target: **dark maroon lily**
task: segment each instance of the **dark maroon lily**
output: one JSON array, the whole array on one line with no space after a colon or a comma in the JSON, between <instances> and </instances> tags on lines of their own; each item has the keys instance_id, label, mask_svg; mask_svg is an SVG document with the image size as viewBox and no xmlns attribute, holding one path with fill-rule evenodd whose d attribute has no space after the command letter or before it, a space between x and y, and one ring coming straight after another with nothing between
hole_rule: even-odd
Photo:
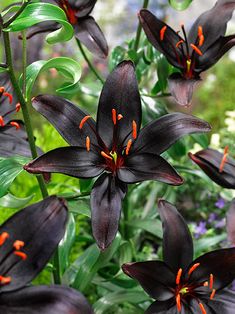
<instances>
[{"instance_id":1,"label":"dark maroon lily","mask_svg":"<svg viewBox=\"0 0 235 314\"><path fill-rule=\"evenodd\" d=\"M78 0L80 1L72 0L50 0L46 1L42 0L41 2L55 3L59 5L61 9L65 12L69 22L74 26L75 37L85 45L89 51L102 58L106 58L108 54L108 47L107 42L102 31L99 26L94 19L90 14L96 4L97 0ZM41 23L31 28L26 36L29 38L39 33L50 32L57 29L58 25L56 23L44 22L46 23Z\"/></svg>"},{"instance_id":2,"label":"dark maroon lily","mask_svg":"<svg viewBox=\"0 0 235 314\"><path fill-rule=\"evenodd\" d=\"M214 313L232 314L235 307L235 293L226 289L235 278L235 248L220 249L204 254L193 261L193 242L187 224L174 206L164 200L160 200L158 206L159 211L163 226L163 261L152 261L129 263L123 265L122 268L125 273L132 278L138 281L147 293L155 300L145 312L147 314L175 314L179 313L186 314L216 314Z\"/></svg>"},{"instance_id":3,"label":"dark maroon lily","mask_svg":"<svg viewBox=\"0 0 235 314\"><path fill-rule=\"evenodd\" d=\"M184 25L180 25L183 36L182 38L179 31L175 32L171 27L159 19L147 10L141 10L139 14L140 20L147 37L153 46L158 50L165 55L169 63L180 70L180 73L174 73L169 78L169 88L172 95L179 104L187 107L191 102L194 86L200 79L200 74L212 66L230 49L235 45L235 35L225 36L227 24L231 18L235 7L235 0L218 0L213 8L200 15L191 28L187 37L185 30Z\"/></svg>"},{"instance_id":4,"label":"dark maroon lily","mask_svg":"<svg viewBox=\"0 0 235 314\"><path fill-rule=\"evenodd\" d=\"M229 156L228 147L226 147L223 154L216 150L210 148L206 149L200 151L195 154L189 153L189 157L205 172L210 179L219 185L225 188L231 189L235 189L235 160Z\"/></svg>"},{"instance_id":5,"label":"dark maroon lily","mask_svg":"<svg viewBox=\"0 0 235 314\"><path fill-rule=\"evenodd\" d=\"M0 227L0 312L7 314L19 313L30 314L66 314L70 313L79 314L92 314L93 312L83 295L76 291L67 287L59 286L36 286L30 287L28 285L46 265L64 234L67 218L67 208L63 199L59 199L54 195L40 202L27 207L14 215Z\"/></svg>"},{"instance_id":6,"label":"dark maroon lily","mask_svg":"<svg viewBox=\"0 0 235 314\"><path fill-rule=\"evenodd\" d=\"M183 180L171 166L160 155L181 137L186 134L210 131L208 123L192 116L180 113L169 114L151 123L140 130L141 122L141 102L133 63L129 61L124 61L117 66L107 79L102 91L99 103L96 123L91 117L67 100L55 96L43 95L36 97L33 102L34 108L49 120L71 146L52 150L26 165L24 169L31 173L44 173L57 172L80 178L91 178L99 176L93 187L91 194L92 227L94 237L99 247L103 250L111 243L116 234L121 211L121 203L127 191L127 184L139 182L146 180L157 180L168 184L177 185L183 184Z\"/></svg>"}]
</instances>

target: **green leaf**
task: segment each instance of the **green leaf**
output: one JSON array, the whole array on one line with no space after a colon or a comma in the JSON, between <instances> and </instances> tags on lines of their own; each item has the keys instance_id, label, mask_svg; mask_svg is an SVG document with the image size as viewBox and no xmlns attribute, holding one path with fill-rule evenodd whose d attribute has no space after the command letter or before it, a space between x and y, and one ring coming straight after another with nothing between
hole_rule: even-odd
<instances>
[{"instance_id":1,"label":"green leaf","mask_svg":"<svg viewBox=\"0 0 235 314\"><path fill-rule=\"evenodd\" d=\"M68 94L69 95L76 89L78 88L78 83L80 79L81 75L81 66L77 62L72 59L65 57L57 57L47 61L41 60L35 62L28 66L26 70L26 95L27 99L31 98L32 89L37 78L42 72L47 70L53 68L57 69L61 74L71 81L65 85L57 90L57 92L64 95ZM20 83L22 86L22 75L20 78Z\"/></svg>"},{"instance_id":2,"label":"green leaf","mask_svg":"<svg viewBox=\"0 0 235 314\"><path fill-rule=\"evenodd\" d=\"M201 145L202 147L202 148L206 149L209 145L209 140L207 135L205 134L192 134L191 136L195 142Z\"/></svg>"},{"instance_id":3,"label":"green leaf","mask_svg":"<svg viewBox=\"0 0 235 314\"><path fill-rule=\"evenodd\" d=\"M28 160L28 159L21 157L13 157L11 158L5 158L7 159L2 158L0 161L0 197L1 197L7 194L8 189L14 180L23 170L23 166Z\"/></svg>"},{"instance_id":4,"label":"green leaf","mask_svg":"<svg viewBox=\"0 0 235 314\"><path fill-rule=\"evenodd\" d=\"M168 0L170 5L175 9L178 10L183 10L187 9L190 4L191 4L193 0Z\"/></svg>"},{"instance_id":5,"label":"green leaf","mask_svg":"<svg viewBox=\"0 0 235 314\"><path fill-rule=\"evenodd\" d=\"M133 221L126 223L129 225L134 228L142 229L162 239L162 225L160 220L156 219L139 219L137 220L131 220Z\"/></svg>"},{"instance_id":6,"label":"green leaf","mask_svg":"<svg viewBox=\"0 0 235 314\"><path fill-rule=\"evenodd\" d=\"M228 236L225 233L211 237L206 238L204 237L200 239L195 241L194 244L194 252L195 256L201 255L202 253L202 251L208 251L208 248L210 248L218 244L222 241L226 239L227 237Z\"/></svg>"},{"instance_id":7,"label":"green leaf","mask_svg":"<svg viewBox=\"0 0 235 314\"><path fill-rule=\"evenodd\" d=\"M85 199L82 199L78 200L72 200L68 201L68 206L70 211L74 213L75 215L80 214L84 215L90 218L91 217L90 204L89 200Z\"/></svg>"},{"instance_id":8,"label":"green leaf","mask_svg":"<svg viewBox=\"0 0 235 314\"><path fill-rule=\"evenodd\" d=\"M104 314L106 310L110 309L111 308L116 304L121 304L125 302L129 302L133 304L138 304L142 302L148 301L150 299L144 292L138 291L132 291L122 290L124 291L113 292L115 293L110 293L106 295L97 301L93 306L93 308L96 314Z\"/></svg>"},{"instance_id":9,"label":"green leaf","mask_svg":"<svg viewBox=\"0 0 235 314\"><path fill-rule=\"evenodd\" d=\"M55 31L47 35L46 40L49 44L53 44L70 40L73 36L74 31L72 25L68 21L66 15L63 10L56 6L51 4L45 3L33 3L28 5L25 9L17 18L17 19L12 22L4 31L11 32L15 32L24 30L34 25L42 22L51 21L56 22L62 25L62 27Z\"/></svg>"},{"instance_id":10,"label":"green leaf","mask_svg":"<svg viewBox=\"0 0 235 314\"><path fill-rule=\"evenodd\" d=\"M19 198L9 193L7 195L3 196L0 200L0 206L5 208L16 209L24 207L33 199L34 195L34 194L31 195L25 198Z\"/></svg>"},{"instance_id":11,"label":"green leaf","mask_svg":"<svg viewBox=\"0 0 235 314\"><path fill-rule=\"evenodd\" d=\"M7 8L1 13L2 17L3 17L8 14L11 13L16 13L21 7L22 6L15 4L17 5L13 5Z\"/></svg>"}]
</instances>

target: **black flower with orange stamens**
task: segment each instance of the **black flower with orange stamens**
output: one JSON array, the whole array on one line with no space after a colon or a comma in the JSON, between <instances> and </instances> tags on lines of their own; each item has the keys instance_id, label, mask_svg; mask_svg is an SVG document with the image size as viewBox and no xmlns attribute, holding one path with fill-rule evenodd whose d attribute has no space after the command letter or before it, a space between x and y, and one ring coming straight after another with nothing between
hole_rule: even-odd
<instances>
[{"instance_id":1,"label":"black flower with orange stamens","mask_svg":"<svg viewBox=\"0 0 235 314\"><path fill-rule=\"evenodd\" d=\"M61 9L65 12L69 22L73 25L74 29L75 36L80 42L86 46L89 51L102 58L106 58L108 54L108 46L106 40L102 31L99 26L94 19L90 14L96 4L97 0L82 0L78 1L74 0L50 0L46 1L42 0L41 2L55 3L59 5ZM44 22L32 27L27 34L27 38L30 38L34 35L39 33L50 32L59 28L57 23Z\"/></svg>"},{"instance_id":2,"label":"black flower with orange stamens","mask_svg":"<svg viewBox=\"0 0 235 314\"><path fill-rule=\"evenodd\" d=\"M235 278L235 248L220 249L204 254L193 261L193 242L187 224L174 206L164 200L160 200L158 206L163 226L163 261L152 261L129 263L123 265L122 268L127 275L139 282L147 293L155 300L145 312L147 314L176 314L180 313L195 314L216 314L214 313L232 314L235 306L235 294L231 291L225 289Z\"/></svg>"},{"instance_id":3,"label":"black flower with orange stamens","mask_svg":"<svg viewBox=\"0 0 235 314\"><path fill-rule=\"evenodd\" d=\"M189 157L206 173L209 178L217 184L225 188L231 189L235 189L235 160L231 157L229 155L228 147L226 146L223 153L216 150L210 148L202 150L194 154L189 153Z\"/></svg>"},{"instance_id":4,"label":"black flower with orange stamens","mask_svg":"<svg viewBox=\"0 0 235 314\"><path fill-rule=\"evenodd\" d=\"M180 70L180 73L174 73L169 78L169 88L172 95L179 104L187 107L191 102L194 86L200 79L200 74L212 66L230 49L235 45L235 34L225 37L226 27L228 22L231 18L235 7L235 0L218 0L214 7L200 15L191 28L187 37L184 25L181 26L183 37L180 36L180 32L176 32L169 26L155 16L150 11L144 9L140 11L139 15L140 21L147 36L152 45L158 50L165 55L169 63Z\"/></svg>"},{"instance_id":5,"label":"black flower with orange stamens","mask_svg":"<svg viewBox=\"0 0 235 314\"><path fill-rule=\"evenodd\" d=\"M121 204L127 190L127 184L139 182L146 180L157 180L168 184L177 185L182 184L183 180L171 166L160 155L181 137L187 134L198 132L206 132L210 130L210 126L205 122L195 117L180 113L169 114L151 123L140 130L141 122L141 102L133 63L129 61L122 61L107 78L102 91L99 103L96 122L88 115L67 100L55 96L43 95L34 98L33 104L34 108L47 118L57 129L71 147L58 148L47 153L26 165L24 169L31 173L44 173L57 172L80 178L91 178L99 176L92 189L91 196L92 227L94 236L99 247L104 250L112 241L116 234L121 211Z\"/></svg>"},{"instance_id":6,"label":"black flower with orange stamens","mask_svg":"<svg viewBox=\"0 0 235 314\"><path fill-rule=\"evenodd\" d=\"M32 314L52 314L56 313L61 314L69 313L80 314L92 314L93 312L86 300L79 292L64 286L27 286L46 265L64 234L67 218L67 208L63 199L52 196L40 202L27 207L14 215L0 227L0 312L7 314L17 313Z\"/></svg>"}]
</instances>

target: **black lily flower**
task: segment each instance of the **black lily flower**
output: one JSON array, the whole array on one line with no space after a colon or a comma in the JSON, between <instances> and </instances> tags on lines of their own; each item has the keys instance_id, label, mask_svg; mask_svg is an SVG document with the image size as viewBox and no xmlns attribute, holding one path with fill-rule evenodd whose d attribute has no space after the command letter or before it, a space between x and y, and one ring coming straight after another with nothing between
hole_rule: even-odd
<instances>
[{"instance_id":1,"label":"black lily flower","mask_svg":"<svg viewBox=\"0 0 235 314\"><path fill-rule=\"evenodd\" d=\"M183 135L198 132L206 132L210 130L210 126L205 122L195 117L180 113L169 114L151 123L140 130L141 120L141 103L133 63L129 61L124 61L117 66L107 79L102 91L99 103L96 123L92 118L70 102L56 96L42 95L35 98L33 102L34 108L47 118L57 129L71 147L58 148L43 155L25 166L25 170L32 173L42 173L57 172L80 178L91 178L100 176L94 185L91 194L92 227L94 236L100 249L105 249L113 240L117 232L122 200L126 193L128 183L134 183L146 180L157 180L168 184L177 185L182 184L183 180L169 164L160 155Z\"/></svg>"},{"instance_id":2,"label":"black lily flower","mask_svg":"<svg viewBox=\"0 0 235 314\"><path fill-rule=\"evenodd\" d=\"M223 153L213 149L208 148L200 151L195 154L189 153L189 157L205 172L210 179L219 185L225 188L231 189L235 189L235 160L228 155L228 147L226 147Z\"/></svg>"},{"instance_id":3,"label":"black lily flower","mask_svg":"<svg viewBox=\"0 0 235 314\"><path fill-rule=\"evenodd\" d=\"M231 19L235 5L235 0L218 0L213 8L200 15L191 28L187 37L185 30L184 25L181 26L183 37L180 36L180 32L176 32L170 27L147 10L141 10L139 14L140 20L147 37L153 46L158 50L165 55L169 63L180 70L180 73L175 73L169 77L169 86L171 94L180 105L187 106L191 103L194 85L200 80L200 74L215 64L228 50L234 46L235 42L235 35L225 37L227 22Z\"/></svg>"},{"instance_id":4,"label":"black lily flower","mask_svg":"<svg viewBox=\"0 0 235 314\"><path fill-rule=\"evenodd\" d=\"M125 273L139 282L146 292L156 301L147 309L146 314L152 314L156 313L167 314L175 314L179 313L190 314L216 314L214 313L233 314L235 303L235 293L225 289L235 278L235 248L220 249L204 254L193 261L193 245L192 238L186 223L175 207L171 204L161 199L158 206L163 226L163 261L149 261L123 264L122 268Z\"/></svg>"},{"instance_id":5,"label":"black lily flower","mask_svg":"<svg viewBox=\"0 0 235 314\"><path fill-rule=\"evenodd\" d=\"M80 293L67 287L59 286L38 286L30 287L28 285L46 265L64 234L67 218L67 208L63 200L52 196L40 202L27 207L14 215L0 227L0 312L7 314L17 314L21 313L28 314L67 314L71 313L78 314L92 314L93 312L86 300Z\"/></svg>"},{"instance_id":6,"label":"black lily flower","mask_svg":"<svg viewBox=\"0 0 235 314\"><path fill-rule=\"evenodd\" d=\"M47 1L42 0L41 2L54 2L59 5L61 9L63 9L67 16L68 20L74 27L75 37L85 45L89 51L102 58L106 58L108 54L108 46L106 40L102 31L99 26L94 19L90 14L96 4L97 0L53 0ZM27 39L39 33L50 32L59 28L57 23L44 22L46 23L41 23L31 28L27 35Z\"/></svg>"}]
</instances>

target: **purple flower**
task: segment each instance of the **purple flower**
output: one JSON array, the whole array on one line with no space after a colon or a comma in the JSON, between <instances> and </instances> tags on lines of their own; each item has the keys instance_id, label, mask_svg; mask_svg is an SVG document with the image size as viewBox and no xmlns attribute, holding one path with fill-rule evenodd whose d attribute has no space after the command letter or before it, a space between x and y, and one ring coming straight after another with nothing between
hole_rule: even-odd
<instances>
[{"instance_id":1,"label":"purple flower","mask_svg":"<svg viewBox=\"0 0 235 314\"><path fill-rule=\"evenodd\" d=\"M218 215L215 213L211 213L209 216L208 220L208 224L209 222L210 224L217 220L218 219Z\"/></svg>"},{"instance_id":2,"label":"purple flower","mask_svg":"<svg viewBox=\"0 0 235 314\"><path fill-rule=\"evenodd\" d=\"M195 238L199 238L200 236L205 234L207 232L206 223L207 225L206 221L201 221L196 225L194 233L195 237Z\"/></svg>"},{"instance_id":3,"label":"purple flower","mask_svg":"<svg viewBox=\"0 0 235 314\"><path fill-rule=\"evenodd\" d=\"M223 198L219 198L215 204L216 207L220 209L222 209L225 205L225 200Z\"/></svg>"}]
</instances>

